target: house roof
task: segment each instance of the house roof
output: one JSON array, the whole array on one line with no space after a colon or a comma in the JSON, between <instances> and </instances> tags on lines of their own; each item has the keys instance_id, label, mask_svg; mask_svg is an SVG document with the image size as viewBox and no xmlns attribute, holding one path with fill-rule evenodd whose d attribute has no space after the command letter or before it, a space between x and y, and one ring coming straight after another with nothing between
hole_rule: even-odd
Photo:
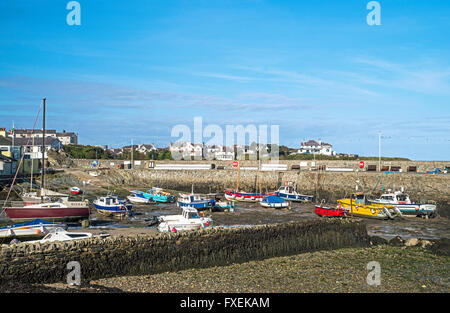
<instances>
[{"instance_id":1,"label":"house roof","mask_svg":"<svg viewBox=\"0 0 450 313\"><path fill-rule=\"evenodd\" d=\"M55 134L59 137L70 136L74 136L77 135L73 132L58 132Z\"/></svg>"},{"instance_id":2,"label":"house roof","mask_svg":"<svg viewBox=\"0 0 450 313\"><path fill-rule=\"evenodd\" d=\"M306 142L302 142L301 145L304 146L332 146L332 145L328 143L322 142L320 144L314 140L309 140Z\"/></svg>"},{"instance_id":3,"label":"house roof","mask_svg":"<svg viewBox=\"0 0 450 313\"><path fill-rule=\"evenodd\" d=\"M39 134L43 133L43 130L41 129L33 129L35 130L29 129L16 129L13 131L17 134L29 134L33 133L35 134ZM46 129L46 134L56 134L56 130L52 129ZM10 130L9 133L12 134L12 130Z\"/></svg>"},{"instance_id":4,"label":"house roof","mask_svg":"<svg viewBox=\"0 0 450 313\"><path fill-rule=\"evenodd\" d=\"M12 145L12 141L11 139L0 136L0 146L10 146Z\"/></svg>"},{"instance_id":5,"label":"house roof","mask_svg":"<svg viewBox=\"0 0 450 313\"><path fill-rule=\"evenodd\" d=\"M28 138L15 138L14 141L14 145L17 146L22 146L31 145L34 143L35 146L41 146L43 141L42 137L36 137L38 138L34 138L34 142L32 139ZM50 137L45 137L44 145L46 146L50 146L54 144L55 141L60 141L56 138L52 137L48 136Z\"/></svg>"}]
</instances>

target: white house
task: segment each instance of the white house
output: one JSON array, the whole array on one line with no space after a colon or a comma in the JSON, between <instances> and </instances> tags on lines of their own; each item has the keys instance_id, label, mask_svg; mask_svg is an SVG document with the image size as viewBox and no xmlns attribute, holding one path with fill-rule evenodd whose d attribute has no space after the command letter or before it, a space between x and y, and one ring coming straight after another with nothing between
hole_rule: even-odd
<instances>
[{"instance_id":1,"label":"white house","mask_svg":"<svg viewBox=\"0 0 450 313\"><path fill-rule=\"evenodd\" d=\"M145 153L153 151L156 151L157 149L154 144L141 144L136 148L136 152L137 151L141 153Z\"/></svg>"},{"instance_id":2,"label":"white house","mask_svg":"<svg viewBox=\"0 0 450 313\"><path fill-rule=\"evenodd\" d=\"M174 143L170 143L170 145L169 149L172 155L173 156L178 155L182 155L184 159L185 158L194 157L198 157L203 158L204 154L204 145L202 144L197 144L195 143L193 144L189 142L176 142Z\"/></svg>"},{"instance_id":3,"label":"white house","mask_svg":"<svg viewBox=\"0 0 450 313\"><path fill-rule=\"evenodd\" d=\"M314 140L309 140L305 142L301 142L301 147L298 151L297 153L302 154L310 154L327 155L329 156L336 155L336 152L332 150L332 145L327 143L323 142L319 139L317 142Z\"/></svg>"}]
</instances>

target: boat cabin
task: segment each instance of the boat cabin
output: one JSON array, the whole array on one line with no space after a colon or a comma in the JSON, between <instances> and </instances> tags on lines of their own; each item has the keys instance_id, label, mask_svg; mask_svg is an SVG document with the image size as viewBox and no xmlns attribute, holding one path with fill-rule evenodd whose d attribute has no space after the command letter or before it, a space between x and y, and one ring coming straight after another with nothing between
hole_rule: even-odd
<instances>
[{"instance_id":1,"label":"boat cabin","mask_svg":"<svg viewBox=\"0 0 450 313\"><path fill-rule=\"evenodd\" d=\"M186 203L191 203L199 201L203 201L202 200L200 196L201 195L195 194L180 194L181 198L180 201Z\"/></svg>"},{"instance_id":2,"label":"boat cabin","mask_svg":"<svg viewBox=\"0 0 450 313\"><path fill-rule=\"evenodd\" d=\"M351 194L351 199L353 200L352 202L357 205L365 205L366 203L366 198L364 193L355 193Z\"/></svg>"},{"instance_id":3,"label":"boat cabin","mask_svg":"<svg viewBox=\"0 0 450 313\"><path fill-rule=\"evenodd\" d=\"M401 192L393 192L395 193L383 194L382 194L379 200L379 202L385 203L400 204L411 204L411 202L409 196L405 193Z\"/></svg>"},{"instance_id":4,"label":"boat cabin","mask_svg":"<svg viewBox=\"0 0 450 313\"><path fill-rule=\"evenodd\" d=\"M117 196L107 196L105 197L100 197L98 200L98 202L100 205L111 206L123 204L119 199Z\"/></svg>"},{"instance_id":5,"label":"boat cabin","mask_svg":"<svg viewBox=\"0 0 450 313\"><path fill-rule=\"evenodd\" d=\"M185 207L184 206L182 214L185 219L193 219L200 218L200 215L199 215L197 210L193 208Z\"/></svg>"}]
</instances>

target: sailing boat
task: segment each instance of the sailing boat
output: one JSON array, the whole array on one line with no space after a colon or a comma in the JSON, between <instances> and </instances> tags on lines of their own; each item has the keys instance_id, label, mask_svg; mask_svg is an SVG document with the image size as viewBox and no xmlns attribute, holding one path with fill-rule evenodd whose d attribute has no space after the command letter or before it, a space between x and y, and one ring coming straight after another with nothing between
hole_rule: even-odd
<instances>
[{"instance_id":1,"label":"sailing boat","mask_svg":"<svg viewBox=\"0 0 450 313\"><path fill-rule=\"evenodd\" d=\"M53 221L56 220L77 220L87 218L89 218L90 210L88 201L69 201L68 198L60 198L57 203L47 199L44 192L45 182L45 108L46 100L44 97L43 102L43 128L42 151L42 163L41 186L40 196L41 198L41 203L19 206L13 205L8 207L4 207L3 210L8 217L13 221L27 221L37 219L41 219ZM18 165L16 175L10 188L11 191L20 166L20 164ZM24 155L22 155L21 164L23 160Z\"/></svg>"},{"instance_id":2,"label":"sailing boat","mask_svg":"<svg viewBox=\"0 0 450 313\"><path fill-rule=\"evenodd\" d=\"M235 190L231 189L226 189L224 190L225 198L228 200L233 201L256 202L260 202L265 197L272 196L276 196L276 194L275 193L271 193L265 194L261 192L261 184L259 179L260 165L260 160L259 162L257 178L259 187L259 193L257 192L253 193L243 192L239 191L240 166L241 161L237 161L238 165L238 173L236 189Z\"/></svg>"}]
</instances>

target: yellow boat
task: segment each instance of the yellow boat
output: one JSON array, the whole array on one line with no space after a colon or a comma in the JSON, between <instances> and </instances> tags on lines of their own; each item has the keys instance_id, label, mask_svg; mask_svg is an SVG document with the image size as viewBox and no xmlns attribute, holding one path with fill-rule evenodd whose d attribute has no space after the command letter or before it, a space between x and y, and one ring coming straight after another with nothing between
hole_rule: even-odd
<instances>
[{"instance_id":1,"label":"yellow boat","mask_svg":"<svg viewBox=\"0 0 450 313\"><path fill-rule=\"evenodd\" d=\"M401 216L400 211L391 205L378 204L370 203L366 200L365 194L361 192L357 193L352 193L350 198L346 198L337 200L338 204L338 207L345 210L346 215L351 215L369 218L386 219L392 219L400 215Z\"/></svg>"}]
</instances>

